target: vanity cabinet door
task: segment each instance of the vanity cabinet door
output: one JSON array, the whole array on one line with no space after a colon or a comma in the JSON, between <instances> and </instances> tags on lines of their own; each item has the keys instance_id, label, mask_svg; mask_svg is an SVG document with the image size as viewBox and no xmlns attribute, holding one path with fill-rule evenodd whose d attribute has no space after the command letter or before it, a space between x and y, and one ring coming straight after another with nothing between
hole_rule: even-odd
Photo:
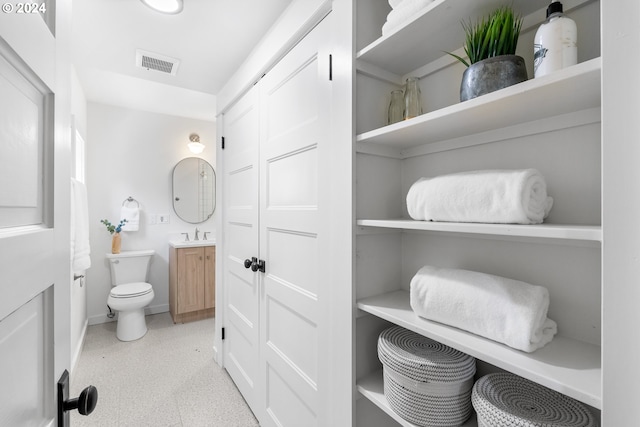
<instances>
[{"instance_id":1,"label":"vanity cabinet door","mask_svg":"<svg viewBox=\"0 0 640 427\"><path fill-rule=\"evenodd\" d=\"M169 305L172 318L175 323L180 323L208 318L215 316L215 246L206 246L204 247L196 247L170 248L169 287Z\"/></svg>"},{"instance_id":2,"label":"vanity cabinet door","mask_svg":"<svg viewBox=\"0 0 640 427\"><path fill-rule=\"evenodd\" d=\"M205 258L204 263L204 308L206 309L215 308L215 247L204 247L204 254Z\"/></svg>"},{"instance_id":3,"label":"vanity cabinet door","mask_svg":"<svg viewBox=\"0 0 640 427\"><path fill-rule=\"evenodd\" d=\"M204 260L205 248L201 247L195 248L182 248L178 250L178 274L177 305L177 312L180 314L200 310L205 308L204 290L204 273L205 275Z\"/></svg>"}]
</instances>

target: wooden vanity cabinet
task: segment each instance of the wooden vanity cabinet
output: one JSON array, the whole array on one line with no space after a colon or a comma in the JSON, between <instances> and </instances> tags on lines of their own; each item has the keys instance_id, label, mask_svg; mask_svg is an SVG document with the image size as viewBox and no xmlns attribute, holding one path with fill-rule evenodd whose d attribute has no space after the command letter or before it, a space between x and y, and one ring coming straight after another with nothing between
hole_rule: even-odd
<instances>
[{"instance_id":1,"label":"wooden vanity cabinet","mask_svg":"<svg viewBox=\"0 0 640 427\"><path fill-rule=\"evenodd\" d=\"M169 297L170 312L174 323L183 323L215 316L215 246L196 247L170 248Z\"/></svg>"}]
</instances>

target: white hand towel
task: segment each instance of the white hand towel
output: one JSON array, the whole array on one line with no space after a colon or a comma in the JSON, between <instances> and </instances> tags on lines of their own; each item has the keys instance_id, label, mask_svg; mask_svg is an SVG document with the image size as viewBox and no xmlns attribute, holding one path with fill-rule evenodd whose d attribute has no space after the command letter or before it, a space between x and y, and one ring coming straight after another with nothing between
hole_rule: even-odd
<instances>
[{"instance_id":1,"label":"white hand towel","mask_svg":"<svg viewBox=\"0 0 640 427\"><path fill-rule=\"evenodd\" d=\"M81 273L91 267L89 232L89 222L87 196L86 186L82 183L72 178L71 181L71 210L70 208L71 249L72 269L74 273Z\"/></svg>"},{"instance_id":2,"label":"white hand towel","mask_svg":"<svg viewBox=\"0 0 640 427\"><path fill-rule=\"evenodd\" d=\"M413 310L419 316L468 331L526 352L533 352L550 342L557 331L557 326L554 321L547 318L549 303L549 294L546 288L507 278L467 270L439 268L431 266L425 266L412 278L410 292L410 303Z\"/></svg>"},{"instance_id":3,"label":"white hand towel","mask_svg":"<svg viewBox=\"0 0 640 427\"><path fill-rule=\"evenodd\" d=\"M120 220L126 219L127 221L121 228L122 231L137 231L139 228L140 208L136 207L132 207L122 206L121 211Z\"/></svg>"},{"instance_id":4,"label":"white hand towel","mask_svg":"<svg viewBox=\"0 0 640 427\"><path fill-rule=\"evenodd\" d=\"M398 8L403 1L404 0L388 0L388 2L392 9L394 9Z\"/></svg>"},{"instance_id":5,"label":"white hand towel","mask_svg":"<svg viewBox=\"0 0 640 427\"><path fill-rule=\"evenodd\" d=\"M382 28L382 34L383 36L390 33L411 20L423 9L429 5L434 0L403 0L396 5L396 6L388 15L385 23Z\"/></svg>"},{"instance_id":6,"label":"white hand towel","mask_svg":"<svg viewBox=\"0 0 640 427\"><path fill-rule=\"evenodd\" d=\"M421 178L412 185L407 195L407 207L409 215L416 220L463 222L497 223L540 224L547 216L554 201L547 194L545 178L536 169L525 169L523 170L491 170L467 172L440 176L432 178Z\"/></svg>"}]
</instances>

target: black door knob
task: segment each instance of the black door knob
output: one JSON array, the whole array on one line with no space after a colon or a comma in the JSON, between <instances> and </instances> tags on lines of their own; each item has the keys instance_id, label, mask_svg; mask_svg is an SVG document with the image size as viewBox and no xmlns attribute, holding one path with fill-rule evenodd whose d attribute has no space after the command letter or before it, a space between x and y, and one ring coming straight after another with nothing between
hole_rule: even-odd
<instances>
[{"instance_id":1,"label":"black door knob","mask_svg":"<svg viewBox=\"0 0 640 427\"><path fill-rule=\"evenodd\" d=\"M98 400L98 393L96 387L91 385L84 389L78 398L69 399L69 373L65 369L57 384L57 389L58 393L57 400L57 412L58 418L57 427L70 427L70 417L68 411L77 409L80 414L85 415L91 414L95 408Z\"/></svg>"},{"instance_id":2,"label":"black door knob","mask_svg":"<svg viewBox=\"0 0 640 427\"><path fill-rule=\"evenodd\" d=\"M96 406L98 398L98 393L96 387L90 385L81 392L79 397L74 399L70 399L64 402L64 410L67 411L75 409L82 415L88 415L92 413Z\"/></svg>"},{"instance_id":3,"label":"black door knob","mask_svg":"<svg viewBox=\"0 0 640 427\"><path fill-rule=\"evenodd\" d=\"M253 265L257 262L257 258L255 257L250 258L252 259L245 259L244 263L244 267L248 269L248 268L252 268L253 272L257 270L253 270Z\"/></svg>"}]
</instances>

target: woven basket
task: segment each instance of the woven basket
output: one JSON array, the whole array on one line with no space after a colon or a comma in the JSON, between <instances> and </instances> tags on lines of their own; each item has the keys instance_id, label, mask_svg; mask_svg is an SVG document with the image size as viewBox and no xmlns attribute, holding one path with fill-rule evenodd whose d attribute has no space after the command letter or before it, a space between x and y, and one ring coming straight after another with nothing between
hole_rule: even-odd
<instances>
[{"instance_id":1,"label":"woven basket","mask_svg":"<svg viewBox=\"0 0 640 427\"><path fill-rule=\"evenodd\" d=\"M571 398L533 382L510 373L497 373L484 376L475 383L472 393L472 404L477 413L479 427L597 427L599 423L585 405Z\"/></svg>"},{"instance_id":2,"label":"woven basket","mask_svg":"<svg viewBox=\"0 0 640 427\"><path fill-rule=\"evenodd\" d=\"M475 371L475 358L418 334L395 325L382 332L378 340L378 356L383 365L384 393L391 408L402 418L418 426L443 427L459 426L468 419L472 411L470 397Z\"/></svg>"}]
</instances>

